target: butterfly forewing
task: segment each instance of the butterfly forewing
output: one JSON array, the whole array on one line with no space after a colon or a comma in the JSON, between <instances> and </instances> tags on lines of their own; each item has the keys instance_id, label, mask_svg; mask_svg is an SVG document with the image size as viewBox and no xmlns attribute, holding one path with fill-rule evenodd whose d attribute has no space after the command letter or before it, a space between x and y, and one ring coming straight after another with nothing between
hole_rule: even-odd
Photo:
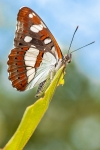
<instances>
[{"instance_id":1,"label":"butterfly forewing","mask_svg":"<svg viewBox=\"0 0 100 150\"><path fill-rule=\"evenodd\" d=\"M60 59L62 59L62 54L60 49L55 39L47 27L41 19L34 11L29 8L25 7L24 7L19 10L17 18L17 27L14 40L14 44L15 48L11 50L11 52L9 56L8 65L9 78L12 82L13 87L14 87L18 90L22 91L34 87L37 82L38 84L44 81L49 72L51 68L51 65L55 65L56 62ZM46 57L50 58L50 60L46 59ZM46 67L47 65L47 69L46 71ZM43 71L44 73L44 74L42 73Z\"/></svg>"}]
</instances>

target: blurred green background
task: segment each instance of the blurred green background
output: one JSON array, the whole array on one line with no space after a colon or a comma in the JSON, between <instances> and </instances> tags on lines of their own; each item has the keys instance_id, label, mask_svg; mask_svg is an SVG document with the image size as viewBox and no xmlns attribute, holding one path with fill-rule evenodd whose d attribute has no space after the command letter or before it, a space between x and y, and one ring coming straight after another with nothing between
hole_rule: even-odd
<instances>
[{"instance_id":1,"label":"blurred green background","mask_svg":"<svg viewBox=\"0 0 100 150\"><path fill-rule=\"evenodd\" d=\"M66 69L65 82L64 86L58 87L54 95L49 107L47 111L35 132L23 150L85 150L100 150L100 79L99 75L100 71L100 67L99 63L100 57L99 53L96 50L99 50L99 43L97 40L97 44L92 45L84 50L77 51L76 53L73 53L74 57L72 63L68 65ZM37 2L33 0L28 1L28 0L23 1L23 0L17 2L16 7L14 1L7 0L0 0L0 38L1 43L0 52L0 148L4 146L9 140L15 132L20 122L26 107L34 103L36 100L34 96L36 92L36 88L26 92L19 92L12 88L10 83L7 78L7 56L9 52L12 48L13 38L15 30L16 18L17 13L20 7L25 6L31 7L34 10L41 15L46 24L50 25L50 29L54 34L54 35L61 44L63 53L66 53L66 49L68 49L68 42L69 44L73 32L77 24L78 23L84 26L77 34L75 38L76 39L73 44L75 49L81 45L90 41L94 38L98 39L98 36L96 35L97 29L94 36L93 32L97 28L88 25L87 29L90 28L89 32L84 32L84 28L86 28L85 19L83 22L78 14L83 13L83 18L87 17L91 16L89 21L95 22L92 17L92 7L94 6L93 1L88 1L88 3L77 1L73 3L73 0L69 1L63 1L59 0L54 2L53 1L45 0L41 1L37 0ZM61 14L66 16L67 24L64 24L63 19L59 21L58 25L54 27L53 21L57 22ZM73 15L70 21L68 19L68 15L72 15L69 10L74 10ZM89 16L85 13L87 10L87 6L90 11L91 9ZM85 8L85 11L81 12L81 8ZM100 6L100 2L94 4ZM95 64L97 63L96 67L93 66L93 62ZM57 17L56 13L60 15ZM56 4L56 10L54 3ZM79 12L77 15L77 9ZM99 33L99 27L98 29L98 35ZM60 34L57 34L59 30ZM88 63L86 65L84 61ZM74 25L70 24L73 22ZM95 51L95 56L93 55ZM61 10L60 12L57 10Z\"/></svg>"}]
</instances>

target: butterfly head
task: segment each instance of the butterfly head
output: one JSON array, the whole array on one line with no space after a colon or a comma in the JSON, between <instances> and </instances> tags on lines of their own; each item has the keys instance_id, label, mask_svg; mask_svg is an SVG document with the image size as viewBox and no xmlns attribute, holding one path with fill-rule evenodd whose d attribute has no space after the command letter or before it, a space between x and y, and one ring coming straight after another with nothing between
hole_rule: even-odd
<instances>
[{"instance_id":1,"label":"butterfly head","mask_svg":"<svg viewBox=\"0 0 100 150\"><path fill-rule=\"evenodd\" d=\"M73 54L69 53L65 55L63 61L65 64L70 63L72 59L72 55Z\"/></svg>"}]
</instances>

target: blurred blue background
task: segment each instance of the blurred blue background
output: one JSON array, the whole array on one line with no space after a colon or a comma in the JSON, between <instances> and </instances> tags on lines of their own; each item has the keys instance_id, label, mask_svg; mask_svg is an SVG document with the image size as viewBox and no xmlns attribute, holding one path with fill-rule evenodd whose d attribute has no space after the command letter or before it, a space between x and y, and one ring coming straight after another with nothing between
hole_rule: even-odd
<instances>
[{"instance_id":1,"label":"blurred blue background","mask_svg":"<svg viewBox=\"0 0 100 150\"><path fill-rule=\"evenodd\" d=\"M32 149L41 150L56 150L54 149L61 150L100 150L100 84L100 1L86 0L82 1L76 0L77 1L71 0L41 0L19 0L15 1L7 0L1 0L0 3L0 147L3 147L14 133L16 130L24 112L27 107L37 100L33 97L37 89L33 89L29 91L20 93L13 89L8 79L7 66L7 59L9 53L13 46L13 42L16 25L16 20L18 11L22 6L26 6L32 9L41 17L55 37L59 44L64 54L67 53L68 48L74 31L77 25L79 25L79 28L75 36L72 46L71 51L76 49L95 40L96 42L92 45L73 53L73 61L67 68L64 86L57 89L52 101L48 110L35 132L26 146L24 150L34 150Z\"/></svg>"}]
</instances>

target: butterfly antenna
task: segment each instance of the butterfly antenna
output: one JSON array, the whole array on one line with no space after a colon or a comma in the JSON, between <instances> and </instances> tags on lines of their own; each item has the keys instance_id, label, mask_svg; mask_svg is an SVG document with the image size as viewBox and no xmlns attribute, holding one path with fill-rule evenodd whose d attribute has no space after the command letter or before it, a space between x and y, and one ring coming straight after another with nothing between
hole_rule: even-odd
<instances>
[{"instance_id":1,"label":"butterfly antenna","mask_svg":"<svg viewBox=\"0 0 100 150\"><path fill-rule=\"evenodd\" d=\"M96 41L94 41L90 43L77 49L71 52L72 53L79 50L80 49L81 49L94 43Z\"/></svg>"},{"instance_id":2,"label":"butterfly antenna","mask_svg":"<svg viewBox=\"0 0 100 150\"><path fill-rule=\"evenodd\" d=\"M68 51L68 55L70 50L74 37L76 32L78 28L78 26L77 26L72 37L72 38Z\"/></svg>"}]
</instances>

